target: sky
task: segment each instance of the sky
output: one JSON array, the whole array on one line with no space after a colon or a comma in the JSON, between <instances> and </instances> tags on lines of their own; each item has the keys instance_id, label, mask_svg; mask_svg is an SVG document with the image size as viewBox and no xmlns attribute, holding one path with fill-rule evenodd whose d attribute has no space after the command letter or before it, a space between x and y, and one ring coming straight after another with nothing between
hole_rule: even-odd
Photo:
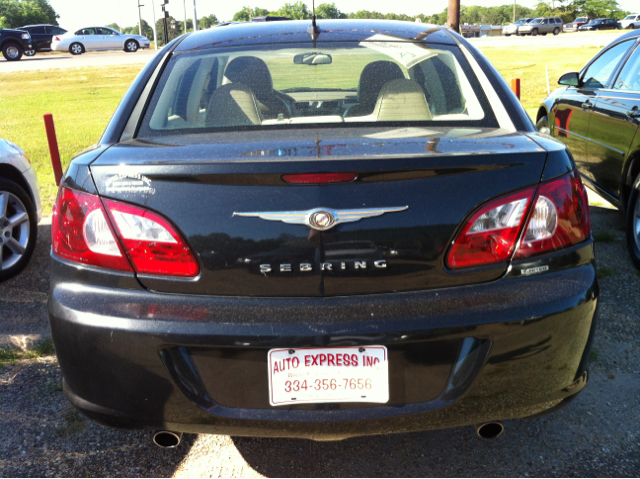
<instances>
[{"instance_id":1,"label":"sky","mask_svg":"<svg viewBox=\"0 0 640 479\"><path fill-rule=\"evenodd\" d=\"M160 18L160 4L162 0L50 0L50 3L60 16L58 21L61 27L71 30L94 25L104 25L116 23L121 27L133 26L138 23L137 3L144 5L141 9L143 19L151 24L153 20L152 4L155 4L156 18ZM285 3L294 3L295 0L251 0L243 1L199 0L169 0L168 11L174 18L182 20L184 16L184 5L186 4L188 18L193 18L193 5L196 1L198 18L206 15L215 14L219 20L231 20L234 14L245 5L273 10L277 10ZM409 15L441 13L447 6L449 0L396 0L392 2L387 0L336 0L336 5L340 11L349 13L360 10L378 11L382 13L403 13ZM510 0L462 0L462 5L498 6L510 3ZM620 7L625 10L638 9L638 0L618 0ZM532 7L536 4L536 0L517 0L520 5ZM317 0L317 3L331 3L335 0ZM305 2L310 8L311 0Z\"/></svg>"}]
</instances>

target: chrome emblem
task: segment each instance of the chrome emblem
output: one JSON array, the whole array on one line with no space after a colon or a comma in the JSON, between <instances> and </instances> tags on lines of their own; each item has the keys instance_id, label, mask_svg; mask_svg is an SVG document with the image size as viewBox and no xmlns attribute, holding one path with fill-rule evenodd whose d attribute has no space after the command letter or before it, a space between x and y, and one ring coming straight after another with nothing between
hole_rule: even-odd
<instances>
[{"instance_id":1,"label":"chrome emblem","mask_svg":"<svg viewBox=\"0 0 640 479\"><path fill-rule=\"evenodd\" d=\"M234 212L232 216L255 217L270 221L279 221L290 224L302 224L319 231L326 231L338 224L358 221L362 219L374 217L387 213L397 212L407 210L408 206L401 207L369 208L346 210L336 210L328 208L315 208L311 210L303 211L258 212Z\"/></svg>"}]
</instances>

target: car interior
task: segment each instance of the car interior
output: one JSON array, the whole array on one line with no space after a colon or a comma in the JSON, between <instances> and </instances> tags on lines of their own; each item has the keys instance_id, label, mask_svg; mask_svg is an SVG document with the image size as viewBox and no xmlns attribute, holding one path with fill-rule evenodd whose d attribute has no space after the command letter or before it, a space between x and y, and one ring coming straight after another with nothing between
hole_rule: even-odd
<instances>
[{"instance_id":1,"label":"car interior","mask_svg":"<svg viewBox=\"0 0 640 479\"><path fill-rule=\"evenodd\" d=\"M485 114L476 94L456 57L451 52L408 43L399 49L397 43L390 48L388 44L372 42L364 46L315 52L291 48L276 50L214 53L183 55L168 68L155 91L141 133L153 135L153 131L205 128L218 128L315 123L482 120Z\"/></svg>"}]
</instances>

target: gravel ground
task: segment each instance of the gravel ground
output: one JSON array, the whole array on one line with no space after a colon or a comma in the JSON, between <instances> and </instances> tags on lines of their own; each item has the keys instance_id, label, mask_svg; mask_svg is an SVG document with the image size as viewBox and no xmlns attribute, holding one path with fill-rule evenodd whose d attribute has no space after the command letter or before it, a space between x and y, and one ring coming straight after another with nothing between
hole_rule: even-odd
<instances>
[{"instance_id":1,"label":"gravel ground","mask_svg":"<svg viewBox=\"0 0 640 479\"><path fill-rule=\"evenodd\" d=\"M54 357L18 361L0 369L0 430L4 432L0 445L0 477L53 476L116 476L137 477L160 476L190 477L333 476L511 476L636 477L640 475L640 356L637 352L639 336L640 277L628 259L620 215L616 210L592 208L593 234L604 239L597 244L598 265L603 276L601 283L600 321L593 351L589 386L568 407L552 415L536 419L505 421L505 435L493 441L480 441L471 427L416 433L351 439L340 442L319 442L285 439L233 438L225 436L184 435L182 446L175 450L162 450L152 445L149 432L124 432L95 425L76 413L63 397L61 390L61 376ZM36 340L47 330L45 312L48 226L41 226L41 238L35 260L21 276L0 286L0 339L16 345Z\"/></svg>"}]
</instances>

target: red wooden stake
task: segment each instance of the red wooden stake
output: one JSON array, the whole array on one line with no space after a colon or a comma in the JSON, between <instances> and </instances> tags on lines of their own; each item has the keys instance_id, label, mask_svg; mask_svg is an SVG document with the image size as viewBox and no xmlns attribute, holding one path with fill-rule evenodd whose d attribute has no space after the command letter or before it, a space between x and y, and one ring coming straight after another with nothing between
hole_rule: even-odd
<instances>
[{"instance_id":1,"label":"red wooden stake","mask_svg":"<svg viewBox=\"0 0 640 479\"><path fill-rule=\"evenodd\" d=\"M63 174L55 128L52 114L44 114L44 121L51 158L52 165L54 172L56 185L59 186Z\"/></svg>"},{"instance_id":2,"label":"red wooden stake","mask_svg":"<svg viewBox=\"0 0 640 479\"><path fill-rule=\"evenodd\" d=\"M511 87L513 91L516 95L518 99L521 99L521 97L520 78L516 78L511 80Z\"/></svg>"}]
</instances>

